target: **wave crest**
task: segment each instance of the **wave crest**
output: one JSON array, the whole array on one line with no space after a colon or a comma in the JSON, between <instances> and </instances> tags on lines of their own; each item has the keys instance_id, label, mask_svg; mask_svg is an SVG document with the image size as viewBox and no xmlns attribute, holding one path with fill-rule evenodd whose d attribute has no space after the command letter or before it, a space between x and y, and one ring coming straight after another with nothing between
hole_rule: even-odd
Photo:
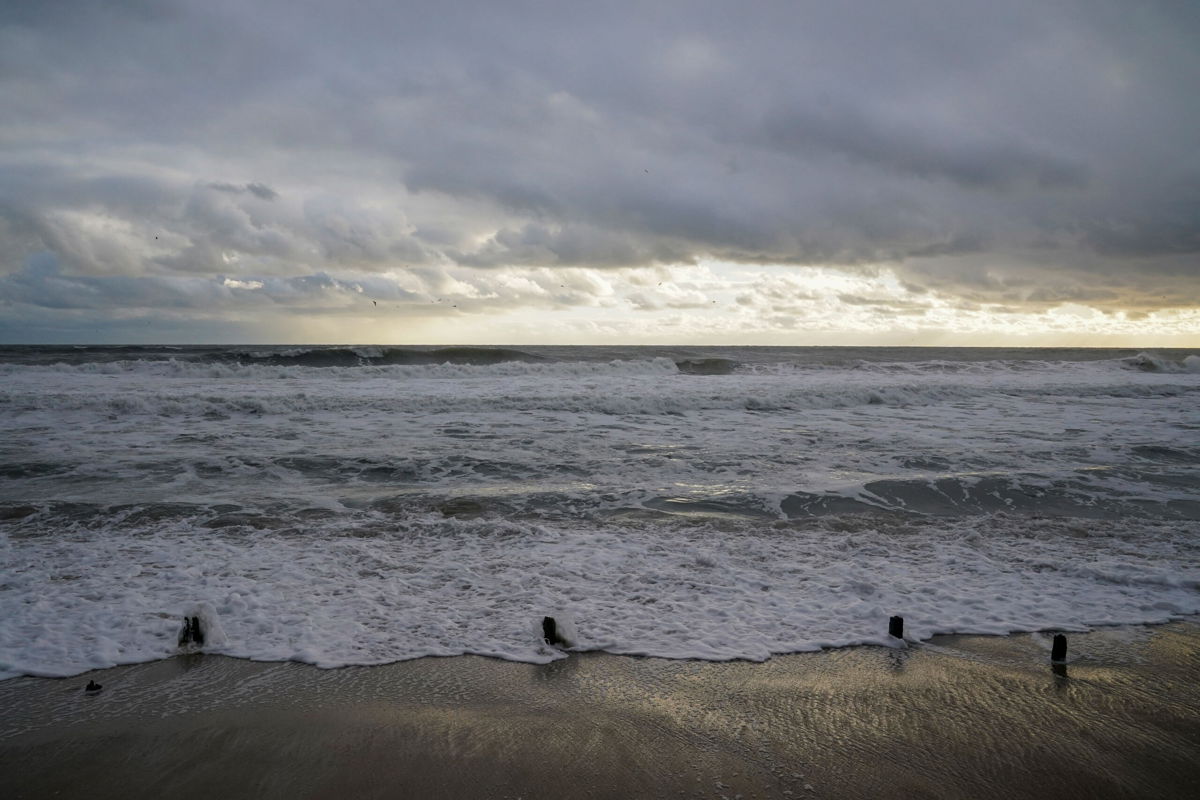
<instances>
[{"instance_id":1,"label":"wave crest","mask_svg":"<svg viewBox=\"0 0 1200 800\"><path fill-rule=\"evenodd\" d=\"M205 360L218 362L246 364L266 364L279 366L337 367L392 365L422 365L453 364L474 366L500 364L508 362L545 362L544 357L513 348L458 346L429 349L393 347L364 346L360 347L331 347L254 350L244 349L218 353L207 356Z\"/></svg>"},{"instance_id":2,"label":"wave crest","mask_svg":"<svg viewBox=\"0 0 1200 800\"><path fill-rule=\"evenodd\" d=\"M1120 359L1120 363L1126 368L1147 372L1174 373L1200 373L1200 356L1194 355L1189 355L1178 361L1156 354L1148 352L1140 352L1136 356Z\"/></svg>"}]
</instances>

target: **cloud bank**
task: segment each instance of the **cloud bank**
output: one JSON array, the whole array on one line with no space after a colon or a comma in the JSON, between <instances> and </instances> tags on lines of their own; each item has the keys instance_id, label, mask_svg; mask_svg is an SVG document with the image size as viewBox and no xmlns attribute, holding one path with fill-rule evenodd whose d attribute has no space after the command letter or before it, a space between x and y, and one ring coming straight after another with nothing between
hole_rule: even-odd
<instances>
[{"instance_id":1,"label":"cloud bank","mask_svg":"<svg viewBox=\"0 0 1200 800\"><path fill-rule=\"evenodd\" d=\"M1056 309L1089 308L1123 331L1200 338L1193 313L1200 304L1200 101L1200 7L1173 2L792 2L738 6L720 2L590 3L49 2L0 8L0 339L137 336L165 341L203 334L280 340L444 336L508 316L512 333L541 328L575 340L612 324L645 337L735 338L754 320L754 336L789 341L826 312L882 315L872 331L978 332L1008 315L1051 327ZM832 287L838 275L879 294Z\"/></svg>"}]
</instances>

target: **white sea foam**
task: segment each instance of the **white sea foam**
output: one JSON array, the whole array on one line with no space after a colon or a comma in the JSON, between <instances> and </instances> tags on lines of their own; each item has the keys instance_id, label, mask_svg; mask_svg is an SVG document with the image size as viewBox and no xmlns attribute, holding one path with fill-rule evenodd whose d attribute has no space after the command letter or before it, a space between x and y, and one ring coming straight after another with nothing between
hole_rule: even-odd
<instances>
[{"instance_id":1,"label":"white sea foam","mask_svg":"<svg viewBox=\"0 0 1200 800\"><path fill-rule=\"evenodd\" d=\"M865 370L795 371L696 377L680 374L671 360L659 360L533 364L514 362L485 366L455 364L318 368L182 362L118 362L30 367L0 366L7 383L0 391L0 409L19 411L92 409L100 413L185 415L211 413L277 414L348 410L452 412L559 411L618 415L673 414L711 410L761 411L853 408L861 405L922 406L1008 398L1070 402L1092 398L1146 398L1200 393L1196 379L1171 372L1144 375L1135 382L1102 364L1075 364L1048 377L1040 372L925 372Z\"/></svg>"},{"instance_id":2,"label":"white sea foam","mask_svg":"<svg viewBox=\"0 0 1200 800\"><path fill-rule=\"evenodd\" d=\"M382 663L421 656L472 653L538 663L565 655L540 641L540 620L545 614L574 620L576 649L680 658L763 660L774 654L853 644L892 644L886 634L888 615L902 614L911 640L943 632L1000 634L1049 628L1076 630L1095 625L1160 621L1200 612L1200 576L1194 532L1179 524L1109 524L1091 529L1047 519L1033 523L996 518L884 529L867 524L852 532L772 526L734 532L705 525L640 525L599 529L432 518L408 520L393 532L365 538L342 534L225 536L185 530L132 536L99 533L3 540L7 573L0 591L0 671L55 676L175 654L180 615L201 609L210 632L219 618L224 634L210 636L203 650L256 659L301 661L326 667Z\"/></svg>"}]
</instances>

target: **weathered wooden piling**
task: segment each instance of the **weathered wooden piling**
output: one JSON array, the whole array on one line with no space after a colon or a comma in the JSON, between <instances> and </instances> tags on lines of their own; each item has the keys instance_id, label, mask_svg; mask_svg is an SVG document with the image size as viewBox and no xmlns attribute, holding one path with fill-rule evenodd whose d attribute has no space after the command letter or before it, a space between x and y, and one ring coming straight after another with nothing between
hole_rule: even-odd
<instances>
[{"instance_id":1,"label":"weathered wooden piling","mask_svg":"<svg viewBox=\"0 0 1200 800\"><path fill-rule=\"evenodd\" d=\"M203 645L205 638L203 630L198 616L191 617L186 615L183 619L183 625L179 637L179 646L183 646L194 642L198 646Z\"/></svg>"},{"instance_id":2,"label":"weathered wooden piling","mask_svg":"<svg viewBox=\"0 0 1200 800\"><path fill-rule=\"evenodd\" d=\"M543 620L542 625L544 638L547 644L556 645L560 640L558 635L556 622L553 617L546 616Z\"/></svg>"},{"instance_id":3,"label":"weathered wooden piling","mask_svg":"<svg viewBox=\"0 0 1200 800\"><path fill-rule=\"evenodd\" d=\"M889 622L889 635L898 639L903 639L904 619L900 616L891 616Z\"/></svg>"},{"instance_id":4,"label":"weathered wooden piling","mask_svg":"<svg viewBox=\"0 0 1200 800\"><path fill-rule=\"evenodd\" d=\"M1051 661L1060 663L1065 662L1067 650L1067 641L1065 635L1061 634L1055 634L1053 641L1051 656Z\"/></svg>"}]
</instances>

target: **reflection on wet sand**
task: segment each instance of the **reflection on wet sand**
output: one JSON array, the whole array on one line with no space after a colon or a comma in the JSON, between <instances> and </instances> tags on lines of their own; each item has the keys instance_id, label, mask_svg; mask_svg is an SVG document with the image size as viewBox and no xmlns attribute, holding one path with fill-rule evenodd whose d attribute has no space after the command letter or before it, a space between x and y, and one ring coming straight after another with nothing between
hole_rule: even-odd
<instances>
[{"instance_id":1,"label":"reflection on wet sand","mask_svg":"<svg viewBox=\"0 0 1200 800\"><path fill-rule=\"evenodd\" d=\"M1193 745L1200 733L1200 625L1182 622L1156 627L1116 628L1071 636L1071 663L1050 665L1047 636L945 637L904 648L864 647L778 657L764 663L716 663L582 654L541 666L473 657L431 658L379 667L321 670L299 664L259 663L196 655L60 680L20 678L0 683L0 794L46 796L86 784L91 797L169 794L173 797L250 796L638 797L671 796L894 798L939 797L1185 796L1200 777ZM104 692L82 703L80 688L94 676Z\"/></svg>"}]
</instances>

